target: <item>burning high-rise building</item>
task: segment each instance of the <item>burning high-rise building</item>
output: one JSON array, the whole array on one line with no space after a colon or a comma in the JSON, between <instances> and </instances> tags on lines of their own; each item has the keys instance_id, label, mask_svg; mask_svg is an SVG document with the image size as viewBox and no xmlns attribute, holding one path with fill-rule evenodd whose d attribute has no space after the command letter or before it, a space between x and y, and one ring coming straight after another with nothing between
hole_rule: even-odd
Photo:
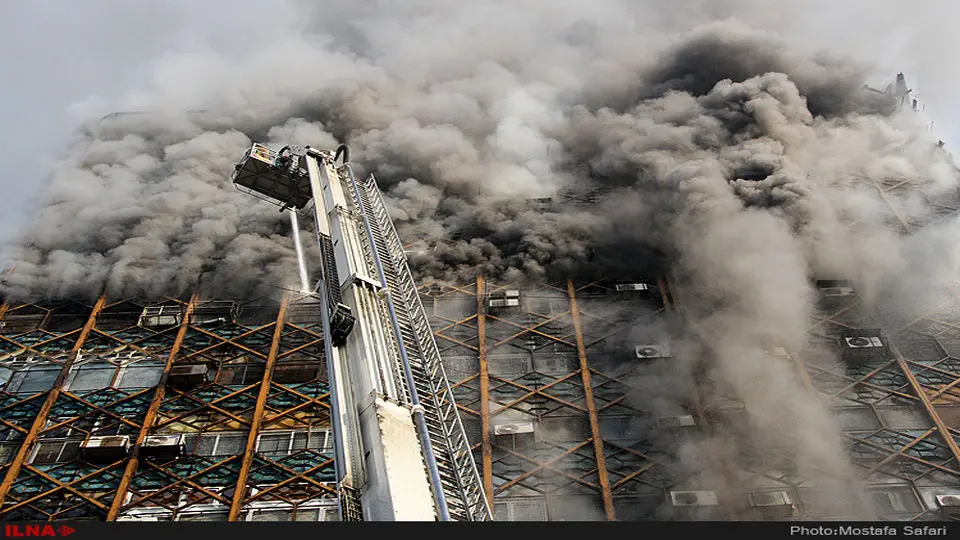
<instances>
[{"instance_id":1,"label":"burning high-rise building","mask_svg":"<svg viewBox=\"0 0 960 540\"><path fill-rule=\"evenodd\" d=\"M215 98L196 113L118 114L91 125L84 141L53 175L46 204L17 249L0 328L2 396L3 519L315 520L363 516L362 494L342 494L331 410L336 410L323 318L339 312L315 297L331 234L302 213L300 223L233 188L229 180L237 159L259 142L275 150L294 143L332 149L347 143L361 178L375 172L389 218L404 246L392 245L391 258L405 251L477 471L476 479L496 520L618 519L942 519L956 514L960 477L955 269L960 176L952 159L915 113L921 108L904 76L879 91L865 87L865 70L844 60L795 52L777 40L728 20L668 36L629 31L630 10L583 7L579 16L529 17L525 7L494 23L478 2L465 15L437 12L444 23L396 8L409 24L399 34L385 17L356 8L376 32L353 34L329 21L314 22L335 43L299 48L286 73L282 53L248 59L251 87L208 85ZM462 32L470 46L425 51L416 24ZM357 207L348 201L323 207L356 220ZM372 274L367 299L390 312ZM308 208L309 202L292 191L287 206ZM516 40L503 40L503 27L517 22ZM418 485L433 486L427 461ZM326 70L303 70L312 60Z\"/></svg>"}]
</instances>

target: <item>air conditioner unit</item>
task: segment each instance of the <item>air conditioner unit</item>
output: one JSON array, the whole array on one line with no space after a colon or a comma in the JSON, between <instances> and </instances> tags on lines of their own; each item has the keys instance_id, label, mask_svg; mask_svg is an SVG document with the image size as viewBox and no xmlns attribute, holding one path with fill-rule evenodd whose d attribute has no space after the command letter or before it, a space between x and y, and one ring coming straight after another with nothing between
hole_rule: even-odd
<instances>
[{"instance_id":1,"label":"air conditioner unit","mask_svg":"<svg viewBox=\"0 0 960 540\"><path fill-rule=\"evenodd\" d=\"M939 509L944 513L952 516L956 515L960 515L960 493L937 495L935 498Z\"/></svg>"},{"instance_id":2,"label":"air conditioner unit","mask_svg":"<svg viewBox=\"0 0 960 540\"><path fill-rule=\"evenodd\" d=\"M656 423L658 428L673 428L696 427L697 424L695 419L690 415L681 415L683 416L662 417L657 419Z\"/></svg>"},{"instance_id":3,"label":"air conditioner unit","mask_svg":"<svg viewBox=\"0 0 960 540\"><path fill-rule=\"evenodd\" d=\"M493 299L490 299L488 303L488 307L495 308L514 307L518 307L520 303L519 299L513 298L497 298Z\"/></svg>"},{"instance_id":4,"label":"air conditioner unit","mask_svg":"<svg viewBox=\"0 0 960 540\"><path fill-rule=\"evenodd\" d=\"M122 435L124 436L96 436L88 437L80 446L81 454L81 458L87 461L94 462L110 462L117 461L126 457L130 447L130 436Z\"/></svg>"},{"instance_id":5,"label":"air conditioner unit","mask_svg":"<svg viewBox=\"0 0 960 540\"><path fill-rule=\"evenodd\" d=\"M717 495L712 491L671 491L670 496L673 506L678 507L690 507L719 506L719 501Z\"/></svg>"},{"instance_id":6,"label":"air conditioner unit","mask_svg":"<svg viewBox=\"0 0 960 540\"><path fill-rule=\"evenodd\" d=\"M848 280L818 280L816 283L817 288L819 289L823 297L828 298L853 296L855 292Z\"/></svg>"},{"instance_id":7,"label":"air conditioner unit","mask_svg":"<svg viewBox=\"0 0 960 540\"><path fill-rule=\"evenodd\" d=\"M207 382L210 369L208 365L204 364L183 364L179 365L174 365L170 370L168 375L167 384L179 388L187 388L203 384Z\"/></svg>"},{"instance_id":8,"label":"air conditioner unit","mask_svg":"<svg viewBox=\"0 0 960 540\"><path fill-rule=\"evenodd\" d=\"M649 290L649 285L642 283L623 283L614 285L617 292L640 292Z\"/></svg>"},{"instance_id":9,"label":"air conditioner unit","mask_svg":"<svg viewBox=\"0 0 960 540\"><path fill-rule=\"evenodd\" d=\"M852 337L844 337L843 339L846 346L852 349L875 348L881 348L885 346L881 338L874 336L869 337L865 336L854 336Z\"/></svg>"},{"instance_id":10,"label":"air conditioner unit","mask_svg":"<svg viewBox=\"0 0 960 540\"><path fill-rule=\"evenodd\" d=\"M527 433L534 433L535 429L535 426L533 422L517 422L513 423L509 423L499 424L494 426L494 435L513 435Z\"/></svg>"},{"instance_id":11,"label":"air conditioner unit","mask_svg":"<svg viewBox=\"0 0 960 540\"><path fill-rule=\"evenodd\" d=\"M826 288L820 289L823 296L826 297L843 297L852 296L855 294L853 289L850 287L828 287Z\"/></svg>"},{"instance_id":12,"label":"air conditioner unit","mask_svg":"<svg viewBox=\"0 0 960 540\"><path fill-rule=\"evenodd\" d=\"M752 507L756 508L767 517L789 517L795 514L796 507L788 492L784 491L768 491L764 492L751 493L747 496Z\"/></svg>"},{"instance_id":13,"label":"air conditioner unit","mask_svg":"<svg viewBox=\"0 0 960 540\"><path fill-rule=\"evenodd\" d=\"M116 517L116 521L121 522L158 522L160 521L159 517L155 516L146 516L127 515L123 516Z\"/></svg>"},{"instance_id":14,"label":"air conditioner unit","mask_svg":"<svg viewBox=\"0 0 960 540\"><path fill-rule=\"evenodd\" d=\"M636 358L641 360L663 358L667 358L671 357L668 345L635 345L635 352Z\"/></svg>"},{"instance_id":15,"label":"air conditioner unit","mask_svg":"<svg viewBox=\"0 0 960 540\"><path fill-rule=\"evenodd\" d=\"M182 435L178 434L172 435L150 435L145 438L140 448L139 455L144 458L153 459L174 459L183 455L185 449Z\"/></svg>"},{"instance_id":16,"label":"air conditioner unit","mask_svg":"<svg viewBox=\"0 0 960 540\"><path fill-rule=\"evenodd\" d=\"M506 290L502 292L502 294L504 298L519 298L520 296L520 291L518 290Z\"/></svg>"}]
</instances>

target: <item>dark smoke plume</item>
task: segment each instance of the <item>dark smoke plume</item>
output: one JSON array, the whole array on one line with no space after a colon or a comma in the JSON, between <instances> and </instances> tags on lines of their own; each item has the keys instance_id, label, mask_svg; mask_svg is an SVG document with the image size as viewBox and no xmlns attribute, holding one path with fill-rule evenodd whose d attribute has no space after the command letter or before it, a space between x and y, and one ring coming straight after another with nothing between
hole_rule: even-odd
<instances>
[{"instance_id":1,"label":"dark smoke plume","mask_svg":"<svg viewBox=\"0 0 960 540\"><path fill-rule=\"evenodd\" d=\"M402 7L332 2L326 12L304 17L304 27L235 66L185 64L177 87L137 101L144 110L203 109L195 113L125 114L93 122L47 186L47 202L25 229L8 282L10 298L88 296L106 285L111 294L153 297L192 291L202 271L210 294L238 297L297 285L297 267L286 215L235 190L228 180L234 163L253 141L331 147L346 141L360 174L375 172L402 237L412 244L411 262L420 279L471 280L479 273L498 280L587 279L672 273L687 310L692 343L709 343L713 377L731 384L753 413L755 440L715 440L704 443L728 450L808 441L799 467L846 479L850 471L835 424L823 407L798 390L786 367L765 364L759 349L775 344L794 351L804 346L813 302L810 278L841 276L855 281L869 303L905 320L936 299L958 267L956 222L950 219L922 228L897 225L930 223L936 200L957 195L958 170L917 116L901 109L895 95L865 89L871 70L840 57L801 48L732 19L689 28L687 24L734 13L743 2L693 2L687 11L649 8L649 3L556 2L556 6L414 3ZM883 200L876 187L909 183ZM546 208L531 200L551 197Z\"/></svg>"}]
</instances>

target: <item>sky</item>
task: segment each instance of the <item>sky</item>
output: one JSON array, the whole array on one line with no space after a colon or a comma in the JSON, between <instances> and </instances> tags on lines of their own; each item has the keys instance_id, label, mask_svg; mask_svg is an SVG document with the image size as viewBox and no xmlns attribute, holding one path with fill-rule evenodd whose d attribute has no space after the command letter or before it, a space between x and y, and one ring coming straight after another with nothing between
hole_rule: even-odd
<instances>
[{"instance_id":1,"label":"sky","mask_svg":"<svg viewBox=\"0 0 960 540\"><path fill-rule=\"evenodd\" d=\"M189 69L202 69L212 56L219 66L241 65L247 55L285 39L303 24L297 2L232 0L125 2L105 0L34 0L27 2L0 1L0 44L6 52L1 67L4 83L0 88L0 112L7 127L0 135L0 142L8 159L0 183L6 208L0 215L0 244L12 240L36 207L37 187L42 185L53 164L64 155L82 122L135 106L143 92L176 92L177 86L189 87ZM926 104L938 134L952 150L960 141L960 106L954 96L960 84L960 64L949 60L949 52L957 50L960 38L948 23L960 13L960 5L944 0L920 0L907 3L884 0L804 1L731 0L724 3L729 10L755 27L774 30L799 46L822 48L856 57L875 67L878 87L900 70L907 74L908 82ZM692 10L703 9L703 0L688 0Z\"/></svg>"}]
</instances>

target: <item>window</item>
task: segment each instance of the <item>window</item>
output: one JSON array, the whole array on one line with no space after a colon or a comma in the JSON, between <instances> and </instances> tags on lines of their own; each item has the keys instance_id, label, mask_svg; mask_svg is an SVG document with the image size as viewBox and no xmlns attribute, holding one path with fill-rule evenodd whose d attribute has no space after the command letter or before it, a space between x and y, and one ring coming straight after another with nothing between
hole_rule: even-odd
<instances>
[{"instance_id":1,"label":"window","mask_svg":"<svg viewBox=\"0 0 960 540\"><path fill-rule=\"evenodd\" d=\"M44 364L29 367L27 371L22 374L22 378L16 390L17 393L24 394L33 394L50 390L54 385L61 370L61 366L53 364Z\"/></svg>"},{"instance_id":2,"label":"window","mask_svg":"<svg viewBox=\"0 0 960 540\"><path fill-rule=\"evenodd\" d=\"M332 438L329 430L322 429L309 431L264 431L258 437L257 452L269 457L283 457L304 449L329 450L332 446Z\"/></svg>"},{"instance_id":3,"label":"window","mask_svg":"<svg viewBox=\"0 0 960 540\"><path fill-rule=\"evenodd\" d=\"M577 416L552 417L548 416L541 417L541 424L542 428L541 433L545 440L554 441L583 441L588 439L591 435L590 427L588 418Z\"/></svg>"},{"instance_id":4,"label":"window","mask_svg":"<svg viewBox=\"0 0 960 540\"><path fill-rule=\"evenodd\" d=\"M291 521L293 516L291 511L287 510L253 510L248 521Z\"/></svg>"},{"instance_id":5,"label":"window","mask_svg":"<svg viewBox=\"0 0 960 540\"><path fill-rule=\"evenodd\" d=\"M323 509L306 509L302 510L296 510L294 517L294 521L319 521L324 512L323 513ZM326 521L332 521L332 519L323 519Z\"/></svg>"},{"instance_id":6,"label":"window","mask_svg":"<svg viewBox=\"0 0 960 540\"><path fill-rule=\"evenodd\" d=\"M14 458L20 448L21 442L2 442L0 445L0 464L10 463Z\"/></svg>"},{"instance_id":7,"label":"window","mask_svg":"<svg viewBox=\"0 0 960 540\"><path fill-rule=\"evenodd\" d=\"M182 514L178 515L177 521L228 521L229 517L229 511L210 511L206 512L202 512Z\"/></svg>"},{"instance_id":8,"label":"window","mask_svg":"<svg viewBox=\"0 0 960 540\"><path fill-rule=\"evenodd\" d=\"M599 428L602 439L614 441L633 440L639 439L640 435L643 431L643 419L635 416L600 416L599 421Z\"/></svg>"},{"instance_id":9,"label":"window","mask_svg":"<svg viewBox=\"0 0 960 540\"><path fill-rule=\"evenodd\" d=\"M495 502L494 507L494 512L496 520L501 521L547 521L546 505L544 500L537 498L519 498L499 501Z\"/></svg>"},{"instance_id":10,"label":"window","mask_svg":"<svg viewBox=\"0 0 960 540\"><path fill-rule=\"evenodd\" d=\"M0 366L0 388L2 388L10 379L13 373L13 372L10 368Z\"/></svg>"},{"instance_id":11,"label":"window","mask_svg":"<svg viewBox=\"0 0 960 540\"><path fill-rule=\"evenodd\" d=\"M308 382L315 379L319 376L320 369L319 365L295 365L278 365L274 370L272 378L273 381L280 384L287 384Z\"/></svg>"},{"instance_id":12,"label":"window","mask_svg":"<svg viewBox=\"0 0 960 540\"><path fill-rule=\"evenodd\" d=\"M117 369L115 365L105 362L89 362L78 367L72 370L71 375L71 379L65 388L72 392L90 391L102 389L110 386Z\"/></svg>"},{"instance_id":13,"label":"window","mask_svg":"<svg viewBox=\"0 0 960 540\"><path fill-rule=\"evenodd\" d=\"M207 456L221 456L242 454L245 446L247 434L243 432L225 432L221 433L203 433L196 439L196 443L192 453L196 455ZM188 444L188 449L192 446Z\"/></svg>"},{"instance_id":14,"label":"window","mask_svg":"<svg viewBox=\"0 0 960 540\"><path fill-rule=\"evenodd\" d=\"M547 352L549 353L535 356L533 360L535 370L546 375L561 376L569 374L571 370L570 366L574 364L565 356Z\"/></svg>"},{"instance_id":15,"label":"window","mask_svg":"<svg viewBox=\"0 0 960 540\"><path fill-rule=\"evenodd\" d=\"M73 460L78 456L83 439L42 439L37 443L31 463L40 464L61 463Z\"/></svg>"},{"instance_id":16,"label":"window","mask_svg":"<svg viewBox=\"0 0 960 540\"><path fill-rule=\"evenodd\" d=\"M251 509L247 514L246 521L297 521L306 522L329 521L339 521L338 510L336 506L326 506L320 507L312 506L317 503L311 503L311 507L305 508L292 508L288 505L277 505L274 503L267 503L271 506Z\"/></svg>"},{"instance_id":17,"label":"window","mask_svg":"<svg viewBox=\"0 0 960 540\"><path fill-rule=\"evenodd\" d=\"M265 364L237 364L235 365L227 365L222 367L217 382L223 385L235 385L244 386L252 384L262 380L265 372Z\"/></svg>"},{"instance_id":18,"label":"window","mask_svg":"<svg viewBox=\"0 0 960 540\"><path fill-rule=\"evenodd\" d=\"M164 365L159 363L149 362L139 362L141 363L131 364L123 368L117 386L119 388L133 389L134 388L149 388L157 385L162 375Z\"/></svg>"},{"instance_id":19,"label":"window","mask_svg":"<svg viewBox=\"0 0 960 540\"><path fill-rule=\"evenodd\" d=\"M530 358L525 356L490 356L488 360L489 374L495 376L510 379L522 376L532 371Z\"/></svg>"},{"instance_id":20,"label":"window","mask_svg":"<svg viewBox=\"0 0 960 540\"><path fill-rule=\"evenodd\" d=\"M874 508L882 515L902 513L912 514L921 510L920 504L913 492L910 486L902 486L892 485L887 488L871 490L870 495Z\"/></svg>"}]
</instances>

